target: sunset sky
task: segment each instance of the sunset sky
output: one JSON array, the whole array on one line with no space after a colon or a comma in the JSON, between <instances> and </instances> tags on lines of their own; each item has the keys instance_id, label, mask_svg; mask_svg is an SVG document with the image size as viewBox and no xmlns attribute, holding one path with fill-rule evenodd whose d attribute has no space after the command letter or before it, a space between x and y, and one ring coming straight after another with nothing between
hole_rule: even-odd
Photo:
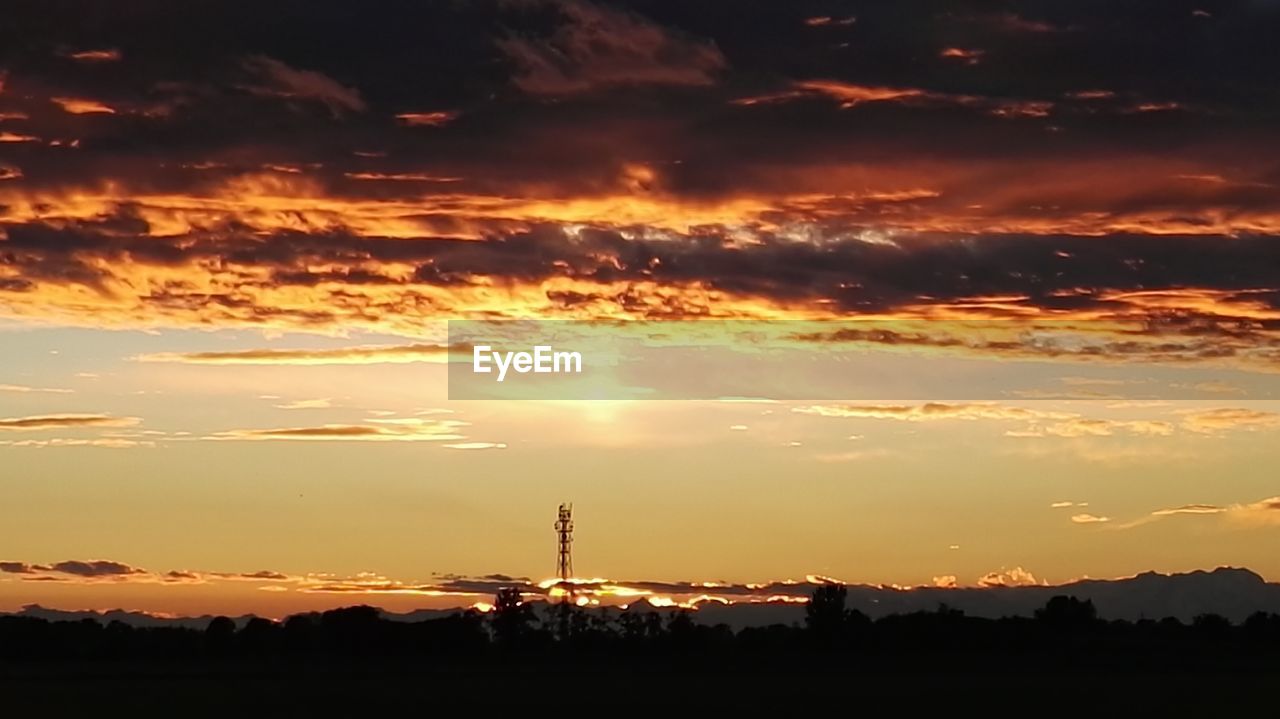
<instances>
[{"instance_id":1,"label":"sunset sky","mask_svg":"<svg viewBox=\"0 0 1280 719\"><path fill-rule=\"evenodd\" d=\"M578 576L610 580L596 598L805 595L806 575L899 586L1040 583L1234 565L1280 581L1280 290L1280 3L1272 0L799 2L515 0L460 2L89 3L7 2L0 40L0 612L25 606L276 615L363 602L398 610L487 602L497 586L553 576L556 505L576 504ZM809 392L775 400L449 401L447 319L797 320L898 329L809 338L815 362L785 380ZM814 397L849 380L846 351L915 380ZM936 339L960 325L1003 335L958 343ZM900 363L901 352L927 354L928 367Z\"/></svg>"}]
</instances>

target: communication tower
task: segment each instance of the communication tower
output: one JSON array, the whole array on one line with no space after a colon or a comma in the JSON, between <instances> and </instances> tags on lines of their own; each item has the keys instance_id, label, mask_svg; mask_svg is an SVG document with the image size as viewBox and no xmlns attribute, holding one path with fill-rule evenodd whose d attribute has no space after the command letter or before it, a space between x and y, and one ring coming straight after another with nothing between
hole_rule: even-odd
<instances>
[{"instance_id":1,"label":"communication tower","mask_svg":"<svg viewBox=\"0 0 1280 719\"><path fill-rule=\"evenodd\" d=\"M564 594L562 594L562 601L570 601L572 592L570 581L573 576L572 553L573 530L572 511L572 504L563 503L559 506L558 517L555 527L558 537L558 551L557 576Z\"/></svg>"}]
</instances>

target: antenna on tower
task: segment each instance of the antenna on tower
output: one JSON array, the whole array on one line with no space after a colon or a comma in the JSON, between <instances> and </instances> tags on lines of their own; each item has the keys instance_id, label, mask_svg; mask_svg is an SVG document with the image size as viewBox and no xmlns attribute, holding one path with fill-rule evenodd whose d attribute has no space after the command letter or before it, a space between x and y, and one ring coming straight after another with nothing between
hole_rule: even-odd
<instances>
[{"instance_id":1,"label":"antenna on tower","mask_svg":"<svg viewBox=\"0 0 1280 719\"><path fill-rule=\"evenodd\" d=\"M572 554L572 544L573 538L572 503L559 505L558 518L555 527L558 537L558 551L557 576L563 592L562 601L570 601L572 592L572 585L570 581L573 577Z\"/></svg>"}]
</instances>

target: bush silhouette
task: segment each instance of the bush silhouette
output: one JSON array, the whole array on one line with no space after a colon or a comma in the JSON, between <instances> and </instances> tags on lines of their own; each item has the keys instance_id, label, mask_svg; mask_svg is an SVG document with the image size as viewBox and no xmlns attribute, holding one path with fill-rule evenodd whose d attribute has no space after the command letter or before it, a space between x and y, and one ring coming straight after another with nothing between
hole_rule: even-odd
<instances>
[{"instance_id":1,"label":"bush silhouette","mask_svg":"<svg viewBox=\"0 0 1280 719\"><path fill-rule=\"evenodd\" d=\"M1097 620L1097 612L1091 600L1080 600L1074 596L1058 595L1051 598L1044 607L1035 611L1034 615L1037 620L1053 627L1072 628L1078 628L1090 625Z\"/></svg>"}]
</instances>

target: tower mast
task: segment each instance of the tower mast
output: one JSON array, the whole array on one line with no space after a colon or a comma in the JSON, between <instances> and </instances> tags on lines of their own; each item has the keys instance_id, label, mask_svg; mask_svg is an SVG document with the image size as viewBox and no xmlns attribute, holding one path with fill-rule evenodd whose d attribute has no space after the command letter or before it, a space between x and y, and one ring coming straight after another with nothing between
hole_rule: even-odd
<instances>
[{"instance_id":1,"label":"tower mast","mask_svg":"<svg viewBox=\"0 0 1280 719\"><path fill-rule=\"evenodd\" d=\"M570 581L573 575L572 556L573 527L572 514L572 503L559 505L558 519L555 525L558 538L558 551L557 574L563 592L562 601L567 602L571 600L572 590Z\"/></svg>"}]
</instances>

